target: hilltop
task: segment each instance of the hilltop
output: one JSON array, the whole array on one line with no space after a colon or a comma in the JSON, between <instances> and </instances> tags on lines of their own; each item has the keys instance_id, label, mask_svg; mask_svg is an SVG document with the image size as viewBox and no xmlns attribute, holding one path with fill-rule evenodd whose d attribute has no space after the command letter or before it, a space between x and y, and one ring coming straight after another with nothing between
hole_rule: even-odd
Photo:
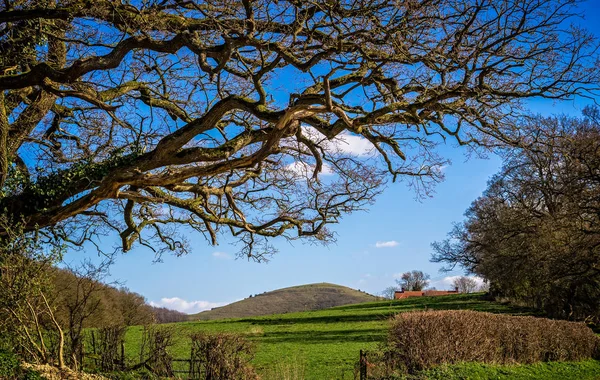
<instances>
[{"instance_id":1,"label":"hilltop","mask_svg":"<svg viewBox=\"0 0 600 380\"><path fill-rule=\"evenodd\" d=\"M295 312L320 310L331 307L375 301L378 297L347 287L328 283L318 283L285 288L263 293L234 303L190 316L190 320L212 320L230 318L238 318Z\"/></svg>"}]
</instances>

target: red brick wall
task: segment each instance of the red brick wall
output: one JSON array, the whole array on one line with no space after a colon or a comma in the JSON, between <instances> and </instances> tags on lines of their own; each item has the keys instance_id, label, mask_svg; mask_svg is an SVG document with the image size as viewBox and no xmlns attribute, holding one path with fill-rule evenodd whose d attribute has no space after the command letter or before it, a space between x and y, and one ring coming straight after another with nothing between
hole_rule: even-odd
<instances>
[{"instance_id":1,"label":"red brick wall","mask_svg":"<svg viewBox=\"0 0 600 380\"><path fill-rule=\"evenodd\" d=\"M419 297L423 296L423 291L396 291L394 297L396 299L402 299L412 297Z\"/></svg>"}]
</instances>

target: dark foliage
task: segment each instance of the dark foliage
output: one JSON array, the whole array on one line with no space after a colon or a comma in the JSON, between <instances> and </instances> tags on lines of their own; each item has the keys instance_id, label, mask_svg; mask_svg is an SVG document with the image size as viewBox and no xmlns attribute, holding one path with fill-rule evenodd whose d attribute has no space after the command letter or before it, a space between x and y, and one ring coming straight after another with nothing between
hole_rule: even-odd
<instances>
[{"instance_id":1,"label":"dark foliage","mask_svg":"<svg viewBox=\"0 0 600 380\"><path fill-rule=\"evenodd\" d=\"M600 217L600 114L596 108L588 108L584 118L554 117L549 118L535 117L523 122L522 128L527 134L527 147L504 152L505 162L501 172L492 178L484 195L475 201L466 212L466 221L455 226L447 240L433 244L435 261L448 264L448 269L458 265L489 280L493 294L516 300L541 309L553 317L586 320L592 322L600 321Z\"/></svg>"},{"instance_id":2,"label":"dark foliage","mask_svg":"<svg viewBox=\"0 0 600 380\"><path fill-rule=\"evenodd\" d=\"M0 350L0 378L5 379L10 379L15 377L19 371L20 365L20 361L17 356L13 353L9 351L5 350Z\"/></svg>"}]
</instances>

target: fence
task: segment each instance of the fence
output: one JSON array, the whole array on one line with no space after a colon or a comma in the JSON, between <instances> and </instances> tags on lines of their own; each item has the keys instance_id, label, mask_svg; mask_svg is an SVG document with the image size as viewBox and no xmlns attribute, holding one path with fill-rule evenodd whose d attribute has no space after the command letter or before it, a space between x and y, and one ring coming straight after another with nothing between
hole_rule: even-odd
<instances>
[{"instance_id":1,"label":"fence","mask_svg":"<svg viewBox=\"0 0 600 380\"><path fill-rule=\"evenodd\" d=\"M223 333L219 334L196 333L190 336L191 342L189 356L182 358L174 358L169 352L173 342L171 329L148 326L143 328L138 355L130 351L127 358L125 352L125 329L121 327L115 327L90 330L86 345L77 351L78 357L73 356L74 361L79 369L85 371L103 372L124 371L131 372L143 369L160 377L194 380L205 379L255 378L256 373L250 364L254 350L253 345L240 335Z\"/></svg>"},{"instance_id":2,"label":"fence","mask_svg":"<svg viewBox=\"0 0 600 380\"><path fill-rule=\"evenodd\" d=\"M180 379L195 380L206 379L207 377L205 371L203 371L201 364L193 359L172 359L172 373L174 378Z\"/></svg>"}]
</instances>

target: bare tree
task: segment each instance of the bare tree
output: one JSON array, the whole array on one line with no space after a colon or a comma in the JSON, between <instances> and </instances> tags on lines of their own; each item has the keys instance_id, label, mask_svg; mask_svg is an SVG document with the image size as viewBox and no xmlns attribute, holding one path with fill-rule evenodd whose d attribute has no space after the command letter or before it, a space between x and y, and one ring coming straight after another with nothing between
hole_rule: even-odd
<instances>
[{"instance_id":1,"label":"bare tree","mask_svg":"<svg viewBox=\"0 0 600 380\"><path fill-rule=\"evenodd\" d=\"M334 237L325 225L338 222L342 215L365 208L381 190L387 179L405 180L422 195L429 195L430 185L442 179L441 167L448 162L435 147L448 139L473 149L520 143L519 119L523 101L533 98L567 99L579 94L594 94L600 74L594 66L597 42L583 29L565 27L577 12L575 0L503 0L359 1L349 2L256 0L204 2L166 0L126 3L104 0L27 1L5 0L0 7L0 209L11 220L23 220L26 230L40 229L45 236L78 245L108 231L117 231L125 251L138 242L158 251L187 252L186 239L173 227L181 224L198 232L214 245L223 229L241 241L241 253L259 260L274 250L265 241L274 236L331 241Z\"/></svg>"},{"instance_id":2,"label":"bare tree","mask_svg":"<svg viewBox=\"0 0 600 380\"><path fill-rule=\"evenodd\" d=\"M428 285L430 276L421 271L414 270L412 271L403 273L400 280L396 280L397 284L402 287L402 289L409 291L419 291L425 289Z\"/></svg>"},{"instance_id":3,"label":"bare tree","mask_svg":"<svg viewBox=\"0 0 600 380\"><path fill-rule=\"evenodd\" d=\"M453 286L461 293L470 293L475 292L478 288L477 282L471 277L463 276L462 276L455 278L453 281Z\"/></svg>"},{"instance_id":4,"label":"bare tree","mask_svg":"<svg viewBox=\"0 0 600 380\"><path fill-rule=\"evenodd\" d=\"M23 232L20 226L13 226L0 219L10 238L10 244L0 245L0 330L3 336L11 342L14 348L22 353L22 357L35 362L55 364L62 369L65 365L64 357L65 341L65 334L55 315L56 308L50 296L52 292L50 281L50 268L60 259L60 251L56 249L49 251L44 250L37 241Z\"/></svg>"},{"instance_id":5,"label":"bare tree","mask_svg":"<svg viewBox=\"0 0 600 380\"><path fill-rule=\"evenodd\" d=\"M486 292L486 293L490 291L490 285L488 281L483 281L485 282L481 283L476 291L479 292Z\"/></svg>"},{"instance_id":6,"label":"bare tree","mask_svg":"<svg viewBox=\"0 0 600 380\"><path fill-rule=\"evenodd\" d=\"M385 298L386 299L390 299L390 300L394 299L396 290L397 291L400 290L397 286L390 286L386 288L381 292L381 296Z\"/></svg>"},{"instance_id":7,"label":"bare tree","mask_svg":"<svg viewBox=\"0 0 600 380\"><path fill-rule=\"evenodd\" d=\"M57 295L56 305L64 312L62 318L58 318L67 330L69 350L69 357L72 367L76 369L83 361L83 351L84 327L88 327L87 323L90 318L97 314L102 302L102 294L108 286L102 283L108 274L108 269L113 260L107 260L98 265L86 260L76 267L68 267L69 276L61 276L54 281ZM59 276L55 272L53 276Z\"/></svg>"}]
</instances>

